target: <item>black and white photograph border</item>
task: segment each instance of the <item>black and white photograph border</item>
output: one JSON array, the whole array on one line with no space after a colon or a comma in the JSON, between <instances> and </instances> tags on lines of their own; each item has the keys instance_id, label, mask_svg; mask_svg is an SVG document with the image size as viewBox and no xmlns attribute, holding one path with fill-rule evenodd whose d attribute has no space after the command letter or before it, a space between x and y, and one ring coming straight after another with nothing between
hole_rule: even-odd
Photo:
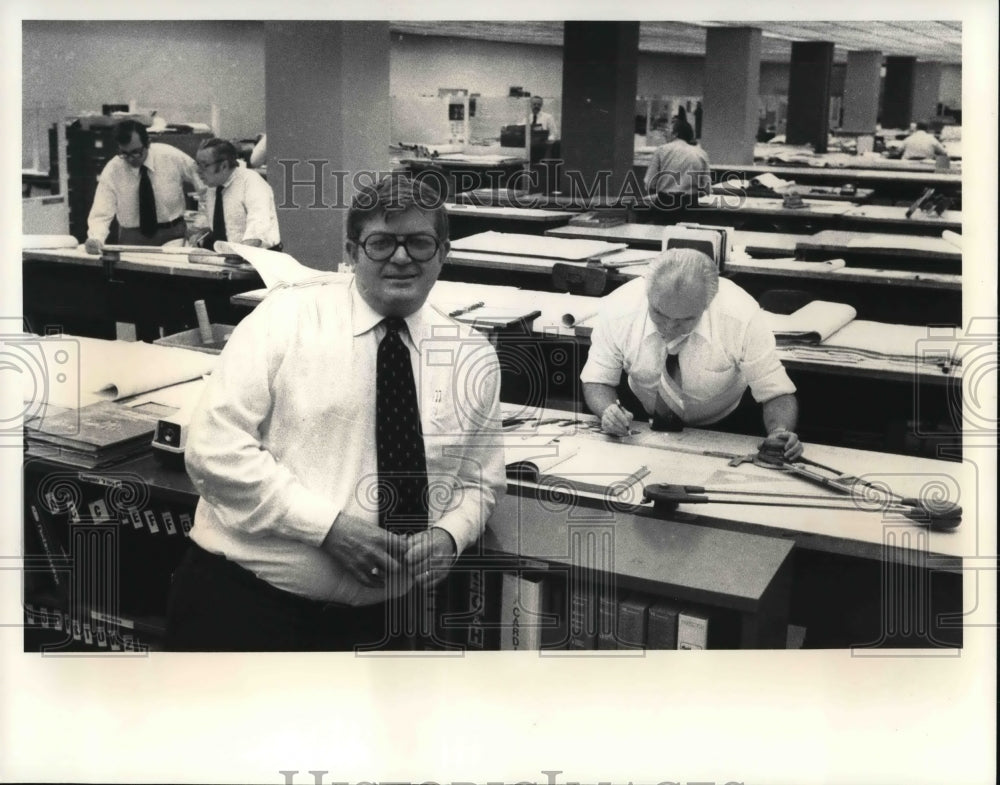
<instances>
[{"instance_id":1,"label":"black and white photograph border","mask_svg":"<svg viewBox=\"0 0 1000 785\"><path fill-rule=\"evenodd\" d=\"M0 446L0 782L513 783L556 785L575 783L994 783L996 740L996 644L997 12L997 2L899 0L817 6L763 0L750 6L712 1L681 9L648 2L457 4L430 0L422 4L343 2L179 2L152 11L122 2L78 3L42 0L3 4L2 101L9 117L23 112L22 21L179 20L589 20L747 20L950 20L962 22L963 169L962 340L979 346L959 388L948 391L962 406L955 435L971 482L959 492L975 546L962 556L962 647L934 653L924 649L650 652L641 657L538 657L522 652L479 652L460 657L366 657L343 653L198 654L132 651L115 656L65 657L25 653L23 639L23 453ZM22 321L20 219L12 194L0 216L5 253L0 266L0 332ZM20 391L0 359L0 417L21 407ZM3 179L12 189L22 140L12 133L0 148ZM885 482L892 483L893 466L885 466Z\"/></svg>"}]
</instances>

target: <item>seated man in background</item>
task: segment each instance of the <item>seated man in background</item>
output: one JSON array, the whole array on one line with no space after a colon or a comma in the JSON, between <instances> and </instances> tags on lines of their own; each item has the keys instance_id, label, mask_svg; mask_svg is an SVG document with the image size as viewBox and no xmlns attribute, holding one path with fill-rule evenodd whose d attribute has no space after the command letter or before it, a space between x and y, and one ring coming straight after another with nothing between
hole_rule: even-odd
<instances>
[{"instance_id":1,"label":"seated man in background","mask_svg":"<svg viewBox=\"0 0 1000 785\"><path fill-rule=\"evenodd\" d=\"M669 207L692 207L697 205L698 197L711 193L711 173L709 159L704 150L695 143L693 130L687 122L679 122L675 119L672 124L669 141L655 150L647 170L644 182L647 192Z\"/></svg>"},{"instance_id":2,"label":"seated man in background","mask_svg":"<svg viewBox=\"0 0 1000 785\"><path fill-rule=\"evenodd\" d=\"M216 137L203 141L196 155L198 173L207 187L206 192L201 201L201 221L208 229L190 238L191 244L211 249L216 241L228 241L275 250L282 249L273 192L269 184L256 172L239 165L237 148L230 142Z\"/></svg>"},{"instance_id":3,"label":"seated man in background","mask_svg":"<svg viewBox=\"0 0 1000 785\"><path fill-rule=\"evenodd\" d=\"M694 426L715 423L725 427L724 418L736 410L748 386L762 409L767 439L764 447L793 461L803 449L795 433L798 410L794 387L777 356L775 339L757 302L736 284L720 278L713 259L694 249L674 248L653 262L648 276L632 281L602 299L588 358L581 375L586 405L601 418L602 428L613 435L626 435L634 415L618 404L616 390L623 371L628 375L628 384L652 420L653 430L680 430L685 424Z\"/></svg>"},{"instance_id":4,"label":"seated man in background","mask_svg":"<svg viewBox=\"0 0 1000 785\"><path fill-rule=\"evenodd\" d=\"M183 216L186 205L183 185L188 182L199 193L204 187L197 175L195 161L181 150L166 144L150 143L146 127L135 120L124 120L117 126L116 137L120 152L104 168L100 175L88 221L88 236L84 245L88 253L100 254L106 241L112 221L117 217L120 227L119 244L157 246L185 237L186 227Z\"/></svg>"},{"instance_id":5,"label":"seated man in background","mask_svg":"<svg viewBox=\"0 0 1000 785\"><path fill-rule=\"evenodd\" d=\"M449 250L447 214L440 199L427 185L393 175L359 190L347 215L347 252L356 270L351 281L292 286L274 291L233 331L190 422L185 458L188 472L200 496L189 547L171 582L165 645L172 650L258 651L351 650L358 646L404 648L407 636L394 620L409 618L466 547L476 541L506 485L499 404L500 370L496 353L485 337L425 303Z\"/></svg>"},{"instance_id":6,"label":"seated man in background","mask_svg":"<svg viewBox=\"0 0 1000 785\"><path fill-rule=\"evenodd\" d=\"M919 121L916 125L916 131L907 137L902 143L902 153L901 158L909 160L934 159L939 155L947 155L947 151L937 138L928 132L928 124Z\"/></svg>"}]
</instances>

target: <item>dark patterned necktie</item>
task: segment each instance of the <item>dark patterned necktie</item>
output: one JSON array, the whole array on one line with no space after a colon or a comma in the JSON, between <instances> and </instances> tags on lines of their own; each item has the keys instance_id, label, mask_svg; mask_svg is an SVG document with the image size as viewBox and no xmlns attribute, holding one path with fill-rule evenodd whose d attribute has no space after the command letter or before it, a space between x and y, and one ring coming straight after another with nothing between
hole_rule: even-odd
<instances>
[{"instance_id":1,"label":"dark patterned necktie","mask_svg":"<svg viewBox=\"0 0 1000 785\"><path fill-rule=\"evenodd\" d=\"M223 205L223 185L216 188L214 213L213 218L213 239L216 241L227 241L227 236Z\"/></svg>"},{"instance_id":2,"label":"dark patterned necktie","mask_svg":"<svg viewBox=\"0 0 1000 785\"><path fill-rule=\"evenodd\" d=\"M154 191L147 166L143 165L140 169L140 176L138 193L139 201L139 225L140 231L146 238L151 237L156 233L158 224Z\"/></svg>"},{"instance_id":3,"label":"dark patterned necktie","mask_svg":"<svg viewBox=\"0 0 1000 785\"><path fill-rule=\"evenodd\" d=\"M661 376L655 406L651 429L658 431L682 431L684 422L684 404L680 378L679 354L668 352L664 372Z\"/></svg>"},{"instance_id":4,"label":"dark patterned necktie","mask_svg":"<svg viewBox=\"0 0 1000 785\"><path fill-rule=\"evenodd\" d=\"M427 470L415 381L409 351L399 333L407 327L403 319L387 318L382 323L387 331L378 346L376 368L376 439L378 478L379 525L398 533L412 532L426 528L428 515L427 500Z\"/></svg>"}]
</instances>

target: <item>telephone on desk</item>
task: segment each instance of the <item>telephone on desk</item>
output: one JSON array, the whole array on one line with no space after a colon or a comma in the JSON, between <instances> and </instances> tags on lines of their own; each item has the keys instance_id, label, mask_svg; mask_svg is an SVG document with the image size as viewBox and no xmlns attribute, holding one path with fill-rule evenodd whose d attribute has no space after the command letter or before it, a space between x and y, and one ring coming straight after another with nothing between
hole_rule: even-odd
<instances>
[{"instance_id":1,"label":"telephone on desk","mask_svg":"<svg viewBox=\"0 0 1000 785\"><path fill-rule=\"evenodd\" d=\"M926 214L936 213L940 217L945 210L949 209L952 203L952 199L939 194L935 196L935 192L933 188L926 188L921 196L910 205L905 214L908 219L919 209Z\"/></svg>"}]
</instances>

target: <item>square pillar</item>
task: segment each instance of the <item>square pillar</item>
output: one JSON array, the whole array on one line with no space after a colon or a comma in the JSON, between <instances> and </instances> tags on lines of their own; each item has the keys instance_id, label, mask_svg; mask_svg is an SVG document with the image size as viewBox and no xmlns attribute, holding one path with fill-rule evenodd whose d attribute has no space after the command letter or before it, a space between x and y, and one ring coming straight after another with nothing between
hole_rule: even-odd
<instances>
[{"instance_id":1,"label":"square pillar","mask_svg":"<svg viewBox=\"0 0 1000 785\"><path fill-rule=\"evenodd\" d=\"M881 125L885 128L908 128L913 118L912 110L915 57L892 56L886 58L886 68L882 99L882 114Z\"/></svg>"},{"instance_id":2,"label":"square pillar","mask_svg":"<svg viewBox=\"0 0 1000 785\"><path fill-rule=\"evenodd\" d=\"M706 30L706 48L701 143L713 164L752 164L754 147L759 123L759 103L761 31L755 28L711 27Z\"/></svg>"},{"instance_id":3,"label":"square pillar","mask_svg":"<svg viewBox=\"0 0 1000 785\"><path fill-rule=\"evenodd\" d=\"M637 87L639 22L565 22L564 27L562 106L562 155L564 163L560 178L560 189L564 194L617 196L631 172L634 156L634 118Z\"/></svg>"},{"instance_id":4,"label":"square pillar","mask_svg":"<svg viewBox=\"0 0 1000 785\"><path fill-rule=\"evenodd\" d=\"M358 186L389 172L390 116L389 85L390 32L388 22L316 21L265 22L265 104L267 121L268 179L274 192L284 249L304 264L323 270L335 270L344 256L346 211Z\"/></svg>"},{"instance_id":5,"label":"square pillar","mask_svg":"<svg viewBox=\"0 0 1000 785\"><path fill-rule=\"evenodd\" d=\"M882 53L878 51L848 51L843 98L843 130L847 132L870 134L874 133L878 119L878 108L881 77Z\"/></svg>"},{"instance_id":6,"label":"square pillar","mask_svg":"<svg viewBox=\"0 0 1000 785\"><path fill-rule=\"evenodd\" d=\"M788 109L786 131L786 139L789 144L812 144L816 153L827 152L829 125L829 100L834 44L830 42L814 41L792 42L789 82Z\"/></svg>"}]
</instances>

